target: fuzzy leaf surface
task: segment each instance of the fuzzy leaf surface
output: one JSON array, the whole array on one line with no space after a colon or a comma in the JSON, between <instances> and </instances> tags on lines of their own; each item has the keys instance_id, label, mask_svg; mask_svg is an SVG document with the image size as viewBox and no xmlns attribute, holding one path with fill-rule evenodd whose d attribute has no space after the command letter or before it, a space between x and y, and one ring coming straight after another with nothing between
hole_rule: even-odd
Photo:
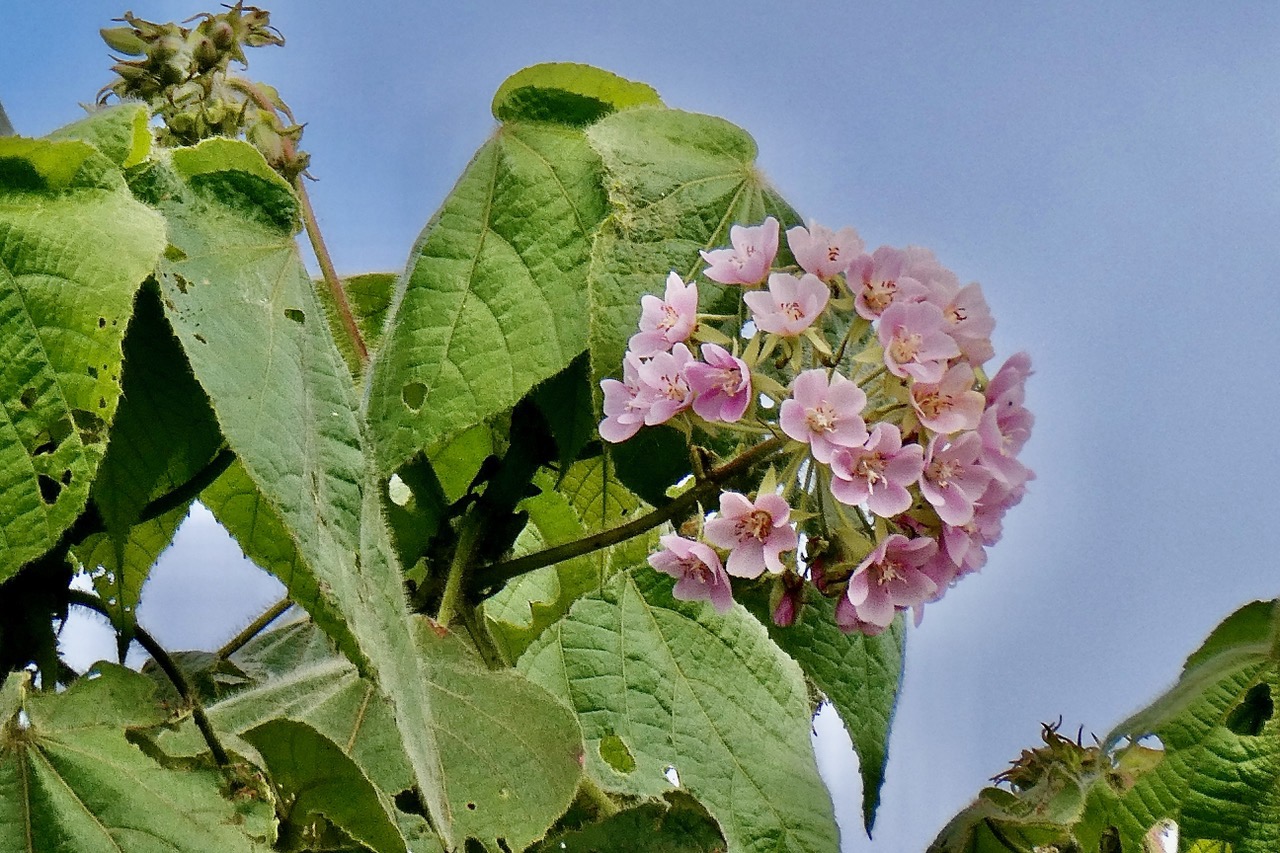
<instances>
[{"instance_id":1,"label":"fuzzy leaf surface","mask_svg":"<svg viewBox=\"0 0 1280 853\"><path fill-rule=\"evenodd\" d=\"M414 645L398 566L366 459L361 425L350 377L330 334L293 240L295 203L288 188L249 144L219 138L173 154L173 170L158 164L135 182L135 190L161 209L168 222L172 250L166 252L159 275L165 312L212 406L227 443L288 534L321 596L341 616L358 648L357 658L397 708L397 726L434 822L448 844L452 844L451 819L444 798L430 702Z\"/></svg>"},{"instance_id":2,"label":"fuzzy leaf surface","mask_svg":"<svg viewBox=\"0 0 1280 853\"><path fill-rule=\"evenodd\" d=\"M510 407L535 385L560 371L586 347L587 327L582 302L593 233L606 210L599 161L579 130L548 124L506 124L479 151L420 238L395 295L390 323L373 367L368 412L376 433L378 466L384 473L446 436Z\"/></svg>"},{"instance_id":3,"label":"fuzzy leaf surface","mask_svg":"<svg viewBox=\"0 0 1280 853\"><path fill-rule=\"evenodd\" d=\"M819 776L809 740L810 710L801 670L774 646L761 626L740 608L720 616L702 602L681 602L670 597L671 580L644 569L616 576L600 593L580 599L563 619L544 634L519 661L519 669L576 708L586 742L586 771L606 790L644 797L660 796L673 788L666 771L674 767L681 787L694 796L718 822L730 849L746 851L836 851L838 836L829 795ZM629 763L605 758L610 750L630 754Z\"/></svg>"},{"instance_id":4,"label":"fuzzy leaf surface","mask_svg":"<svg viewBox=\"0 0 1280 853\"><path fill-rule=\"evenodd\" d=\"M0 582L51 548L86 506L91 484L107 447L108 431L121 396L122 346L138 286L152 271L164 245L163 219L131 197L116 166L84 141L53 142L9 137L0 139L0 519Z\"/></svg>"},{"instance_id":5,"label":"fuzzy leaf surface","mask_svg":"<svg viewBox=\"0 0 1280 853\"><path fill-rule=\"evenodd\" d=\"M629 80L607 71L583 64L559 62L540 64L523 69L506 79L495 94L492 105L493 116L501 121L535 121L556 122L573 126L585 126L615 111L643 105L662 105L656 90L646 84Z\"/></svg>"},{"instance_id":6,"label":"fuzzy leaf surface","mask_svg":"<svg viewBox=\"0 0 1280 853\"><path fill-rule=\"evenodd\" d=\"M903 672L906 630L902 617L896 618L888 630L875 637L840 632L834 621L834 602L810 589L802 618L790 627L778 628L770 617L767 596L759 595L738 597L767 629L772 640L795 660L837 710L858 755L863 787L863 818L868 834L872 828L888 757L888 739Z\"/></svg>"},{"instance_id":7,"label":"fuzzy leaf surface","mask_svg":"<svg viewBox=\"0 0 1280 853\"><path fill-rule=\"evenodd\" d=\"M62 694L36 693L22 687L20 700L30 724L24 728L14 708L6 709L0 734L0 851L11 853L117 851L121 853L244 853L270 850L270 844L250 837L244 828L261 824L260 806L243 813L220 795L220 777L214 771L165 769L126 739L125 727L161 723L166 716L155 701L150 680L125 668L99 663L96 678L80 680Z\"/></svg>"}]
</instances>

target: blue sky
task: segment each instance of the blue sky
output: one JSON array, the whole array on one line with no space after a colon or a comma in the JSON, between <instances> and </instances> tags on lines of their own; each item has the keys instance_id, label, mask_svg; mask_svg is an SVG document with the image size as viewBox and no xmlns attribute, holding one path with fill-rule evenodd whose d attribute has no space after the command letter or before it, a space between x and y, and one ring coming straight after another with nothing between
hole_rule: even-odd
<instances>
[{"instance_id":1,"label":"blue sky","mask_svg":"<svg viewBox=\"0 0 1280 853\"><path fill-rule=\"evenodd\" d=\"M1219 620L1247 600L1276 596L1280 545L1280 454L1276 442L1280 301L1280 6L1272 3L791 3L347 3L289 1L270 6L289 46L254 52L252 74L276 84L308 127L316 205L340 269L401 269L411 243L492 126L488 101L505 76L539 60L585 61L654 85L670 106L722 115L754 133L763 169L798 210L834 227L853 224L870 244L925 244L965 280L980 280L997 320L997 358L1027 348L1036 368L1027 393L1038 423L1024 458L1039 474L983 573L965 580L910 633L907 671L875 842L868 842L856 826L856 782L837 784L847 851L917 850L1051 719L1100 734L1174 680L1183 659ZM107 2L6 5L0 33L0 97L18 131L36 136L72 119L109 75L97 29L123 10ZM181 572L174 558L143 613L202 605ZM272 599L249 575L225 575L219 588L252 588L245 616ZM185 18L198 6L134 2L133 12L155 19ZM184 555L211 548L210 524L198 522L183 534ZM856 778L852 759L836 754L834 776Z\"/></svg>"}]
</instances>

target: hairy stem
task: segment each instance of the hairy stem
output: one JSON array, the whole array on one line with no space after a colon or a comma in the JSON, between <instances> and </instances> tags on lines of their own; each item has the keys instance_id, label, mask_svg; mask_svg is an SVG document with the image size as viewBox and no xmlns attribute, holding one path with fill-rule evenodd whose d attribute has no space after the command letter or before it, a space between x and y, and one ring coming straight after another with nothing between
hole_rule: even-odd
<instances>
[{"instance_id":1,"label":"hairy stem","mask_svg":"<svg viewBox=\"0 0 1280 853\"><path fill-rule=\"evenodd\" d=\"M629 522L582 539L488 566L475 574L471 587L472 592L484 595L509 580L540 568L590 553L620 543L689 512L702 500L714 494L722 483L769 459L791 440L784 437L775 437L759 444L721 466L706 472L704 479L671 502Z\"/></svg>"},{"instance_id":2,"label":"hairy stem","mask_svg":"<svg viewBox=\"0 0 1280 853\"><path fill-rule=\"evenodd\" d=\"M253 639L293 605L290 597L286 596L269 608L219 649L215 654L218 659L224 659L228 658Z\"/></svg>"},{"instance_id":3,"label":"hairy stem","mask_svg":"<svg viewBox=\"0 0 1280 853\"><path fill-rule=\"evenodd\" d=\"M293 186L300 202L304 226L325 282L344 328L357 355L362 368L368 364L369 358L368 348L358 327L344 288L337 274L326 246L302 177L294 178Z\"/></svg>"},{"instance_id":4,"label":"hairy stem","mask_svg":"<svg viewBox=\"0 0 1280 853\"><path fill-rule=\"evenodd\" d=\"M461 521L458 540L435 621L443 628L447 628L460 600L464 580L478 544L482 526L480 514L473 509L465 515Z\"/></svg>"},{"instance_id":5,"label":"hairy stem","mask_svg":"<svg viewBox=\"0 0 1280 853\"><path fill-rule=\"evenodd\" d=\"M225 768L230 765L230 758L218 739L197 696L185 676L165 649L141 626L134 626L133 637L153 659L169 679L183 700L192 710L194 720L219 767ZM78 590L70 590L68 594L69 603L90 609L110 619L110 614L105 606L97 597Z\"/></svg>"}]
</instances>

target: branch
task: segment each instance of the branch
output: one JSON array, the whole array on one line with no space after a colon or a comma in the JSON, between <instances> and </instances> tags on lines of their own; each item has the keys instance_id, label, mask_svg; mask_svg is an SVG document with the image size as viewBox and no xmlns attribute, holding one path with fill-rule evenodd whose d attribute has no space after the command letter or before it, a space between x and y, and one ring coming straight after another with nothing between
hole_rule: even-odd
<instances>
[{"instance_id":1,"label":"branch","mask_svg":"<svg viewBox=\"0 0 1280 853\"><path fill-rule=\"evenodd\" d=\"M528 572L612 546L674 519L690 511L699 502L715 493L721 484L774 455L791 440L785 437L774 437L754 447L719 467L711 470L690 489L667 504L629 522L582 539L489 566L477 572L472 583L472 591L485 595L503 583Z\"/></svg>"},{"instance_id":2,"label":"branch","mask_svg":"<svg viewBox=\"0 0 1280 853\"><path fill-rule=\"evenodd\" d=\"M303 223L321 271L322 275L346 332L363 368L368 364L369 354L367 346L357 325L343 285L337 274L319 228L313 208L301 175L293 180L294 189L300 201Z\"/></svg>"},{"instance_id":3,"label":"branch","mask_svg":"<svg viewBox=\"0 0 1280 853\"><path fill-rule=\"evenodd\" d=\"M134 625L133 637L147 652L170 680L181 697L191 707L194 720L219 767L224 768L230 766L230 758L219 741L205 713L202 705L185 676L164 648L146 631L140 626ZM79 590L69 590L68 602L94 611L110 619L111 615L101 600L94 596Z\"/></svg>"},{"instance_id":4,"label":"branch","mask_svg":"<svg viewBox=\"0 0 1280 853\"><path fill-rule=\"evenodd\" d=\"M292 606L292 600L286 596L265 611L245 628L225 644L215 653L215 657L221 660L225 660L238 651L254 638Z\"/></svg>"}]
</instances>

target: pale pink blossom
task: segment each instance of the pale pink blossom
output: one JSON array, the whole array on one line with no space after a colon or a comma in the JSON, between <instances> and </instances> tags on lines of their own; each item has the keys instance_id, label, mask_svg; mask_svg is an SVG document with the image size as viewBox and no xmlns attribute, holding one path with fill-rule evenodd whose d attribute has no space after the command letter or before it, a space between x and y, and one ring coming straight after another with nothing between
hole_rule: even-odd
<instances>
[{"instance_id":1,"label":"pale pink blossom","mask_svg":"<svg viewBox=\"0 0 1280 853\"><path fill-rule=\"evenodd\" d=\"M994 357L994 349L990 336L996 324L978 283L974 282L955 291L944 301L937 302L942 309L946 324L945 328L957 343L963 357L975 366L979 366Z\"/></svg>"},{"instance_id":2,"label":"pale pink blossom","mask_svg":"<svg viewBox=\"0 0 1280 853\"><path fill-rule=\"evenodd\" d=\"M888 627L871 623L859 618L857 609L846 595L841 595L836 606L834 619L837 626L845 634L858 633L868 636L877 636Z\"/></svg>"},{"instance_id":3,"label":"pale pink blossom","mask_svg":"<svg viewBox=\"0 0 1280 853\"><path fill-rule=\"evenodd\" d=\"M696 325L698 298L697 289L694 283L685 284L677 273L671 272L668 276L664 298L660 299L652 294L646 294L641 297L642 313L639 323L640 331L629 340L629 349L638 356L647 357L670 350L673 344L687 341Z\"/></svg>"},{"instance_id":4,"label":"pale pink blossom","mask_svg":"<svg viewBox=\"0 0 1280 853\"><path fill-rule=\"evenodd\" d=\"M795 549L799 542L794 524L790 522L790 507L783 498L773 493L760 494L755 502L737 492L725 492L721 494L719 515L705 523L705 537L712 545L730 550L726 568L730 575L753 579L767 570L775 574L781 573L785 568L779 556L783 552Z\"/></svg>"},{"instance_id":5,"label":"pale pink blossom","mask_svg":"<svg viewBox=\"0 0 1280 853\"><path fill-rule=\"evenodd\" d=\"M856 230L850 227L845 227L836 232L811 220L808 229L802 226L793 227L786 232L788 243L797 262L805 271L825 280L830 280L847 270L850 263L861 255L864 245Z\"/></svg>"},{"instance_id":6,"label":"pale pink blossom","mask_svg":"<svg viewBox=\"0 0 1280 853\"><path fill-rule=\"evenodd\" d=\"M718 555L712 548L702 543L686 539L674 534L668 534L659 538L663 549L649 556L648 562L655 569L676 578L672 594L678 600L710 600L717 611L723 613L730 609L733 603L731 583Z\"/></svg>"},{"instance_id":7,"label":"pale pink blossom","mask_svg":"<svg viewBox=\"0 0 1280 853\"><path fill-rule=\"evenodd\" d=\"M992 478L991 474L980 462L981 440L977 433L966 432L948 439L936 437L930 442L926 452L924 469L920 482L921 493L934 507L943 523L959 526L967 524L974 516L974 505L987 488Z\"/></svg>"},{"instance_id":8,"label":"pale pink blossom","mask_svg":"<svg viewBox=\"0 0 1280 853\"><path fill-rule=\"evenodd\" d=\"M960 354L958 346L944 328L945 321L941 309L931 303L894 301L881 315L877 333L884 352L884 361L889 371L900 378L911 378L920 382L937 383L942 377L948 361Z\"/></svg>"},{"instance_id":9,"label":"pale pink blossom","mask_svg":"<svg viewBox=\"0 0 1280 853\"><path fill-rule=\"evenodd\" d=\"M674 345L672 352L660 352L652 358L639 364L637 372L640 389L637 395L637 402L647 406L644 423L651 426L665 422L675 415L690 408L694 396L684 376L684 367L693 360L692 354L684 343Z\"/></svg>"},{"instance_id":10,"label":"pale pink blossom","mask_svg":"<svg viewBox=\"0 0 1280 853\"><path fill-rule=\"evenodd\" d=\"M858 565L850 579L845 596L853 606L858 620L882 628L890 624L897 610L920 605L936 592L937 586L923 569L936 559L937 541L926 537L908 538L900 534L892 534L885 539Z\"/></svg>"},{"instance_id":11,"label":"pale pink blossom","mask_svg":"<svg viewBox=\"0 0 1280 853\"><path fill-rule=\"evenodd\" d=\"M835 449L862 446L868 435L865 423L860 415L866 404L866 395L853 381L837 373L828 380L827 371L823 369L811 369L800 373L792 383L792 397L780 404L779 423L784 433L796 440L809 444L814 458L828 464Z\"/></svg>"},{"instance_id":12,"label":"pale pink blossom","mask_svg":"<svg viewBox=\"0 0 1280 853\"><path fill-rule=\"evenodd\" d=\"M604 420L599 425L600 436L613 444L632 438L644 423L650 403L640 398L641 386L638 371L641 361L632 353L628 352L623 358L624 381L609 379L602 380Z\"/></svg>"},{"instance_id":13,"label":"pale pink blossom","mask_svg":"<svg viewBox=\"0 0 1280 853\"><path fill-rule=\"evenodd\" d=\"M770 215L760 226L748 227L734 225L730 230L730 241L733 248L699 252L709 265L704 273L710 280L725 284L755 285L763 282L776 256L779 236L779 222Z\"/></svg>"},{"instance_id":14,"label":"pale pink blossom","mask_svg":"<svg viewBox=\"0 0 1280 853\"><path fill-rule=\"evenodd\" d=\"M923 425L937 433L947 434L968 430L976 430L983 416L985 399L982 393L974 389L974 373L968 363L961 361L949 367L938 382L914 382L910 390L911 403Z\"/></svg>"},{"instance_id":15,"label":"pale pink blossom","mask_svg":"<svg viewBox=\"0 0 1280 853\"><path fill-rule=\"evenodd\" d=\"M711 421L735 422L743 416L751 399L751 380L749 367L743 360L734 356L722 347L713 343L702 344L701 352L705 363L696 361L688 363L685 368L685 377L694 394L693 409L699 416Z\"/></svg>"},{"instance_id":16,"label":"pale pink blossom","mask_svg":"<svg viewBox=\"0 0 1280 853\"><path fill-rule=\"evenodd\" d=\"M801 278L782 273L775 273L769 276L768 290L745 293L743 299L751 310L756 326L763 331L789 337L796 336L808 329L825 308L830 297L830 288L816 276L807 273Z\"/></svg>"},{"instance_id":17,"label":"pale pink blossom","mask_svg":"<svg viewBox=\"0 0 1280 853\"><path fill-rule=\"evenodd\" d=\"M838 450L831 459L832 479L830 489L836 499L848 505L866 504L870 511L881 517L890 518L909 509L913 501L908 488L918 480L924 468L924 449L914 442L903 447L899 427L889 423L879 423L872 431L864 447Z\"/></svg>"},{"instance_id":18,"label":"pale pink blossom","mask_svg":"<svg viewBox=\"0 0 1280 853\"><path fill-rule=\"evenodd\" d=\"M1020 486L1032 474L1016 457L1029 438L1035 417L1023 406L1026 378L1031 374L1029 357L1024 351L1010 357L988 384L986 391L986 407L978 431L983 441L982 461L1000 481L1011 487Z\"/></svg>"},{"instance_id":19,"label":"pale pink blossom","mask_svg":"<svg viewBox=\"0 0 1280 853\"><path fill-rule=\"evenodd\" d=\"M875 321L894 301L919 301L924 299L928 292L923 284L906 273L907 257L903 251L882 245L871 254L863 254L851 261L846 276L855 297L855 309L858 314L869 321Z\"/></svg>"}]
</instances>

